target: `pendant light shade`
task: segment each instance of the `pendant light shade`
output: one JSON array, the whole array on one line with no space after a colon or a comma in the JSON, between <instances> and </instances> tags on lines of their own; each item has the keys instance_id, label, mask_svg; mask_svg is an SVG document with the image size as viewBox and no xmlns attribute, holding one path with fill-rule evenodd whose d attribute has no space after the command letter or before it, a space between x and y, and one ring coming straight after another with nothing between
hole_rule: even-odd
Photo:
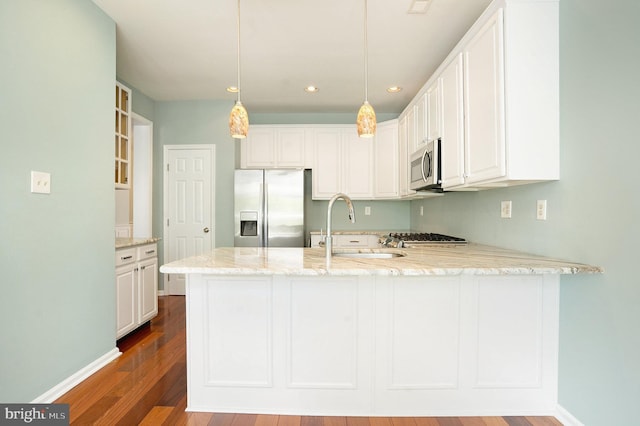
<instances>
[{"instance_id":1,"label":"pendant light shade","mask_svg":"<svg viewBox=\"0 0 640 426\"><path fill-rule=\"evenodd\" d=\"M241 102L237 100L231 111L229 119L229 124L230 132L232 137L237 139L241 139L246 137L248 133L249 122L248 118L248 114L245 108Z\"/></svg>"},{"instance_id":2,"label":"pendant light shade","mask_svg":"<svg viewBox=\"0 0 640 426\"><path fill-rule=\"evenodd\" d=\"M229 119L229 127L232 138L241 139L246 137L248 133L249 123L248 114L241 101L240 96L241 91L240 78L240 0L238 0L237 5L237 86L237 100L231 111Z\"/></svg>"},{"instance_id":3,"label":"pendant light shade","mask_svg":"<svg viewBox=\"0 0 640 426\"><path fill-rule=\"evenodd\" d=\"M372 106L365 100L359 110L356 121L358 134L361 137L373 137L375 134L377 125L375 112Z\"/></svg>"},{"instance_id":4,"label":"pendant light shade","mask_svg":"<svg viewBox=\"0 0 640 426\"><path fill-rule=\"evenodd\" d=\"M373 137L375 134L377 125L375 111L368 101L368 51L367 47L368 43L367 36L367 0L364 0L364 54L365 58L364 69L365 91L365 99L359 110L356 121L358 134L361 137Z\"/></svg>"}]
</instances>

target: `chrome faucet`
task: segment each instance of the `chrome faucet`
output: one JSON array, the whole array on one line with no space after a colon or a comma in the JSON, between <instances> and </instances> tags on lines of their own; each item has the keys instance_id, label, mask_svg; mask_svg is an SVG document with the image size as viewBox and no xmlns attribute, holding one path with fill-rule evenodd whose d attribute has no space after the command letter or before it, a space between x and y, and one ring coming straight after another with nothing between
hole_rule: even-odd
<instances>
[{"instance_id":1,"label":"chrome faucet","mask_svg":"<svg viewBox=\"0 0 640 426\"><path fill-rule=\"evenodd\" d=\"M332 245L331 224L332 208L334 203L337 199L342 198L346 203L348 208L348 212L349 218L352 223L355 223L355 213L351 199L347 195L343 193L337 193L330 199L327 210L327 222L325 242L326 259L329 264L332 256Z\"/></svg>"}]
</instances>

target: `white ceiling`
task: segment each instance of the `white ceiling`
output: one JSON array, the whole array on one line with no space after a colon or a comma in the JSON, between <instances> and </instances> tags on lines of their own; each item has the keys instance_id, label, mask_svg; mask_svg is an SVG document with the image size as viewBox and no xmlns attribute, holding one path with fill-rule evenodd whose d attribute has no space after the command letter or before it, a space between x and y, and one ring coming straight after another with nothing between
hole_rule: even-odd
<instances>
[{"instance_id":1,"label":"white ceiling","mask_svg":"<svg viewBox=\"0 0 640 426\"><path fill-rule=\"evenodd\" d=\"M364 0L241 0L241 66L242 100L249 112L356 112L364 99ZM236 95L227 92L226 87L236 85L237 73L237 0L92 0L117 23L117 76L156 101L214 99L227 99L231 107ZM400 113L487 5L491 0L431 0L426 14L408 14L412 0L368 0L369 101L378 113ZM404 89L398 94L387 94L386 87L399 85ZM315 94L305 93L303 89L312 83L321 89Z\"/></svg>"}]
</instances>

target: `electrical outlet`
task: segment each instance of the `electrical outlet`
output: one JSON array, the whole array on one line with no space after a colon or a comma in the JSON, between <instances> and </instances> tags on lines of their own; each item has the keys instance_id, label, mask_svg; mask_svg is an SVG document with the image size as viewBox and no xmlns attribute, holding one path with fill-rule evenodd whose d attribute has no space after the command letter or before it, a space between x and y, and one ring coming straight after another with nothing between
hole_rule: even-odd
<instances>
[{"instance_id":1,"label":"electrical outlet","mask_svg":"<svg viewBox=\"0 0 640 426\"><path fill-rule=\"evenodd\" d=\"M424 214L424 207L422 206L420 206L420 216L423 216Z\"/></svg>"},{"instance_id":2,"label":"electrical outlet","mask_svg":"<svg viewBox=\"0 0 640 426\"><path fill-rule=\"evenodd\" d=\"M502 201L501 204L501 218L511 218L512 216L512 201Z\"/></svg>"},{"instance_id":3,"label":"electrical outlet","mask_svg":"<svg viewBox=\"0 0 640 426\"><path fill-rule=\"evenodd\" d=\"M547 200L537 200L536 211L536 218L539 220L546 220L547 218Z\"/></svg>"},{"instance_id":4,"label":"electrical outlet","mask_svg":"<svg viewBox=\"0 0 640 426\"><path fill-rule=\"evenodd\" d=\"M50 188L51 180L50 173L34 171L31 171L31 193L50 194Z\"/></svg>"},{"instance_id":5,"label":"electrical outlet","mask_svg":"<svg viewBox=\"0 0 640 426\"><path fill-rule=\"evenodd\" d=\"M365 206L364 213L364 214L368 216L369 215L371 215L371 207L369 206Z\"/></svg>"}]
</instances>

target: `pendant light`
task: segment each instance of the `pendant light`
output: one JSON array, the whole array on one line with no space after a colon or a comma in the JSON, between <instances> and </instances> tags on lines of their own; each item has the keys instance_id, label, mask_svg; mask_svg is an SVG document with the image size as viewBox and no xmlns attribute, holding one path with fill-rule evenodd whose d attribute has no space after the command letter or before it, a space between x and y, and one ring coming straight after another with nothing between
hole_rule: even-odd
<instances>
[{"instance_id":1,"label":"pendant light","mask_svg":"<svg viewBox=\"0 0 640 426\"><path fill-rule=\"evenodd\" d=\"M240 77L240 0L238 0L237 5L237 86L237 99L231 111L229 119L229 127L232 138L240 139L247 138L249 123L248 114L241 102L240 96L241 92Z\"/></svg>"},{"instance_id":2,"label":"pendant light","mask_svg":"<svg viewBox=\"0 0 640 426\"><path fill-rule=\"evenodd\" d=\"M375 111L368 101L368 53L367 46L368 42L367 37L367 0L364 0L364 53L365 57L364 70L365 92L365 99L358 112L356 123L359 136L368 138L374 136L376 131L376 120Z\"/></svg>"}]
</instances>

